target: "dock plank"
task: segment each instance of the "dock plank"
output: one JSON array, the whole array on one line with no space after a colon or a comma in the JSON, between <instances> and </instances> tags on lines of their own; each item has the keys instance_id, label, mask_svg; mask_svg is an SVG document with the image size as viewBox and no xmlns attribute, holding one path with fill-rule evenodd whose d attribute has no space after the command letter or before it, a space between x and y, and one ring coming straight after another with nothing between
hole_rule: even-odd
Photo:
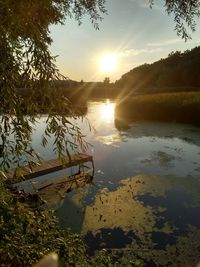
<instances>
[{"instance_id":1,"label":"dock plank","mask_svg":"<svg viewBox=\"0 0 200 267\"><path fill-rule=\"evenodd\" d=\"M39 165L35 164L30 167L29 165L24 166L20 168L20 174L26 179L31 179L40 176L44 175L61 170L70 167L78 165L86 162L93 161L93 157L91 155L83 154L75 154L70 156L72 157L70 159L67 157L62 158L62 160L57 159L53 159L46 161L42 161ZM7 176L10 180L11 179L16 177L16 169L12 169L12 170L8 172Z\"/></svg>"}]
</instances>

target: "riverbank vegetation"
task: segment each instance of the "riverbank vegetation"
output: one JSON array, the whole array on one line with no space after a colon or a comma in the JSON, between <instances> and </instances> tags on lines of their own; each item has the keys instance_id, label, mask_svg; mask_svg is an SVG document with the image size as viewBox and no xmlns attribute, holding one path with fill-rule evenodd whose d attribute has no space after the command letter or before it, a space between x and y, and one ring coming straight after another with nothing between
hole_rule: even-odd
<instances>
[{"instance_id":1,"label":"riverbank vegetation","mask_svg":"<svg viewBox=\"0 0 200 267\"><path fill-rule=\"evenodd\" d=\"M183 123L187 123L191 124L200 125L200 116L199 118L200 110L200 92L183 92L181 93L166 93L158 94L140 95L134 96L121 100L116 104L115 113L115 124L118 129L125 127L134 122L140 120L149 120L166 121Z\"/></svg>"}]
</instances>

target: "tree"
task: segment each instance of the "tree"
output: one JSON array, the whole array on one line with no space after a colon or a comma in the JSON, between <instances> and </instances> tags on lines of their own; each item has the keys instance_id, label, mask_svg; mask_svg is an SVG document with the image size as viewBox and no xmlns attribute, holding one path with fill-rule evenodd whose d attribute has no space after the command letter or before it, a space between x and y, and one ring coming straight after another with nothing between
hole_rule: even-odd
<instances>
[{"instance_id":1,"label":"tree","mask_svg":"<svg viewBox=\"0 0 200 267\"><path fill-rule=\"evenodd\" d=\"M110 78L109 77L105 77L104 82L102 83L107 84L111 83L110 82Z\"/></svg>"},{"instance_id":2,"label":"tree","mask_svg":"<svg viewBox=\"0 0 200 267\"><path fill-rule=\"evenodd\" d=\"M17 1L9 0L0 0L0 13L1 17L0 32L0 106L3 114L1 117L0 133L2 141L3 151L3 160L1 164L1 170L7 170L13 162L19 166L21 159L25 157L28 162L35 160L38 156L34 151L31 144L31 140L32 126L35 122L37 113L44 111L49 114L42 142L45 147L48 136L54 137L55 151L61 156L66 153L69 155L69 147L76 150L78 146L77 142L84 148L86 144L83 142L82 135L79 128L68 121L64 114L69 113L74 116L72 107L67 99L57 91L57 87L56 80L65 79L59 72L55 64L55 57L50 54L49 47L52 41L49 29L50 25L55 24L63 24L67 16L75 18L80 25L83 16L88 14L95 28L98 28L98 20L102 20L100 14L106 12L104 5L106 0L93 0L89 1L75 0L42 0L38 1L32 0L27 0L26 3L22 0ZM25 96L19 92L26 91ZM10 140L11 133L14 140ZM30 116L24 116L24 112Z\"/></svg>"}]
</instances>

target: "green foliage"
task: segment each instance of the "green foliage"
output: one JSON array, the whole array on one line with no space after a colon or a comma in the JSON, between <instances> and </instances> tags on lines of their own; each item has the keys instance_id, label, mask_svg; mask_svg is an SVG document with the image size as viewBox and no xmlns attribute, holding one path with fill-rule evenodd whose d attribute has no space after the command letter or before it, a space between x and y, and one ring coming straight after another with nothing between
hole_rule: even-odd
<instances>
[{"instance_id":1,"label":"green foliage","mask_svg":"<svg viewBox=\"0 0 200 267\"><path fill-rule=\"evenodd\" d=\"M32 148L31 139L34 124L37 120L36 115L45 111L49 116L46 122L46 128L44 132L42 143L45 147L49 136L55 139L54 146L55 153L60 157L64 154L69 155L71 150L77 150L79 144L83 150L86 145L83 140L80 130L76 125L72 125L65 115L67 114L75 117L72 106L62 93L58 93L56 80L65 79L59 72L56 66L56 57L52 56L49 50L49 46L52 42L49 29L50 25L60 23L62 25L67 17L74 17L80 23L83 16L88 15L96 28L99 28L97 23L101 18L100 13L105 13L106 11L104 6L105 0L79 1L58 0L48 1L44 0L40 1L29 0L25 3L23 0L17 1L8 0L4 1L0 0L0 12L1 16L0 33L0 107L3 114L0 118L1 122L0 129L0 135L2 140L3 150L3 160L0 167L5 171L12 165L17 165L32 161L38 161L38 156ZM24 90L30 92L24 96L20 92Z\"/></svg>"},{"instance_id":2,"label":"green foliage","mask_svg":"<svg viewBox=\"0 0 200 267\"><path fill-rule=\"evenodd\" d=\"M200 47L197 47L189 51L189 49L182 53L178 51L170 53L168 57L160 60L151 64L145 64L137 67L122 76L120 80L116 82L116 86L125 90L125 94L138 93L140 94L145 93L158 93L165 92L182 91L193 90L200 90L199 63L200 51Z\"/></svg>"},{"instance_id":3,"label":"green foliage","mask_svg":"<svg viewBox=\"0 0 200 267\"><path fill-rule=\"evenodd\" d=\"M77 235L73 234L68 230L63 230L59 229L57 223L54 212L50 211L44 211L39 209L32 209L27 204L20 201L19 196L11 193L6 187L1 184L0 215L0 250L1 266L31 266L43 256L53 251L59 254L61 261L61 266L65 266L68 264L74 267L76 262L82 266L87 263L87 258L85 255L85 247L81 238Z\"/></svg>"}]
</instances>

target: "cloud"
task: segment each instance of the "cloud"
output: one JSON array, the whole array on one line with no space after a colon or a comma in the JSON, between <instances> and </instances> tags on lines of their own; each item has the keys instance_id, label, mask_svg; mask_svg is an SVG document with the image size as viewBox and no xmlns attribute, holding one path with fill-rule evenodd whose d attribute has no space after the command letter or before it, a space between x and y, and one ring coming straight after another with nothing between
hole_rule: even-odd
<instances>
[{"instance_id":1,"label":"cloud","mask_svg":"<svg viewBox=\"0 0 200 267\"><path fill-rule=\"evenodd\" d=\"M152 53L159 52L163 49L159 48L147 49L149 48L145 49L128 49L123 51L119 53L118 54L119 57L124 57L137 56L141 54L148 53Z\"/></svg>"},{"instance_id":2,"label":"cloud","mask_svg":"<svg viewBox=\"0 0 200 267\"><path fill-rule=\"evenodd\" d=\"M148 43L147 46L150 47L155 48L159 48L167 46L179 44L185 42L184 40L180 38L175 38L177 39L164 40L166 41L158 42ZM189 45L194 45L198 44L199 46L200 39L195 39L197 38L190 40L188 42Z\"/></svg>"},{"instance_id":3,"label":"cloud","mask_svg":"<svg viewBox=\"0 0 200 267\"><path fill-rule=\"evenodd\" d=\"M167 40L160 42L148 43L147 46L150 47L160 47L176 44L181 42L184 40L180 39L176 38L176 39Z\"/></svg>"},{"instance_id":4,"label":"cloud","mask_svg":"<svg viewBox=\"0 0 200 267\"><path fill-rule=\"evenodd\" d=\"M149 0L129 0L129 1L138 6L142 8L149 8L150 7Z\"/></svg>"},{"instance_id":5,"label":"cloud","mask_svg":"<svg viewBox=\"0 0 200 267\"><path fill-rule=\"evenodd\" d=\"M141 8L148 9L150 9L151 5L150 7L150 4L149 0L129 0L134 3ZM163 11L163 6L159 5L155 3L154 3L152 7L152 9L160 11Z\"/></svg>"}]
</instances>

